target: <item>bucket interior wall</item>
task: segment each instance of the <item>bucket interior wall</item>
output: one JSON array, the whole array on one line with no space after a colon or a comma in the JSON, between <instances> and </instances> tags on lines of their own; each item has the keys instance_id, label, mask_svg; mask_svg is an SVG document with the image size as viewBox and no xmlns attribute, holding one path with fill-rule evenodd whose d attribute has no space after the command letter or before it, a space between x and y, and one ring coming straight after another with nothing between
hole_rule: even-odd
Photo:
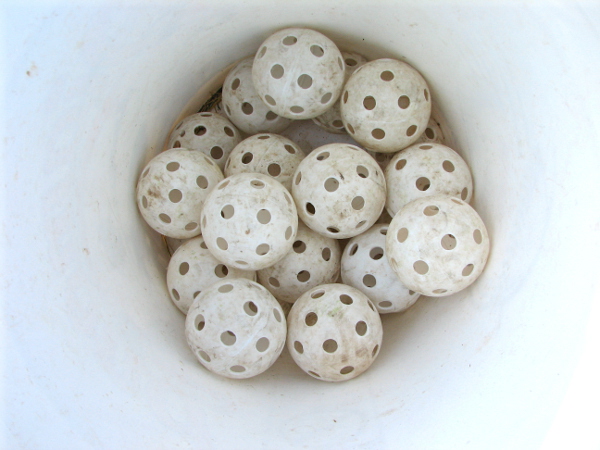
<instances>
[{"instance_id":1,"label":"bucket interior wall","mask_svg":"<svg viewBox=\"0 0 600 450\"><path fill-rule=\"evenodd\" d=\"M3 436L6 448L530 448L561 443L599 444L591 426L595 415L582 413L581 406L596 398L592 342L598 327L600 203L600 94L600 11L596 3L480 2L321 2L121 2L102 1L54 6L3 6L4 78L2 242L3 335ZM321 383L303 374L287 353L265 374L242 382L219 378L203 369L188 349L183 332L184 317L169 300L164 282L167 257L161 242L144 223L135 205L134 188L142 167L161 149L171 125L199 88L231 63L253 52L270 33L288 26L308 26L325 33L343 47L369 56L403 58L423 73L453 132L455 144L473 171L475 186L474 206L488 226L492 247L487 269L473 286L451 297L420 300L408 313L384 316L384 344L371 369L350 383Z\"/></svg>"}]
</instances>

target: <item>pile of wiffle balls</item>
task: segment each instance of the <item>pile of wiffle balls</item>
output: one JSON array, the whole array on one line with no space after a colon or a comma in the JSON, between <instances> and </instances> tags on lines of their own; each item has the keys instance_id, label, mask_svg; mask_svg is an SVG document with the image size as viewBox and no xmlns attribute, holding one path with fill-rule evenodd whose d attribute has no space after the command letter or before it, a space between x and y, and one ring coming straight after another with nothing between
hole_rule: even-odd
<instances>
[{"instance_id":1,"label":"pile of wiffle balls","mask_svg":"<svg viewBox=\"0 0 600 450\"><path fill-rule=\"evenodd\" d=\"M393 59L367 60L357 53L341 52L329 38L311 29L293 28L277 31L260 46L255 56L241 61L229 72L223 86L221 105L226 117L210 111L193 114L177 125L169 138L168 149L151 160L143 170L137 186L137 201L143 217L155 231L174 239L186 239L171 257L167 275L168 290L175 305L187 316L185 327L188 344L201 364L214 373L231 378L248 378L266 371L280 355L286 342L293 358L303 371L320 380L341 381L354 378L369 368L381 349L383 331L380 314L405 311L421 296L447 296L468 287L482 273L489 253L489 239L484 223L469 203L474 188L467 163L452 149L440 143L441 128L431 115L432 101L428 85L419 72L405 62ZM348 132L358 145L334 143L315 148L307 156L297 144L279 134L293 121L308 119L334 134Z\"/></svg>"}]
</instances>

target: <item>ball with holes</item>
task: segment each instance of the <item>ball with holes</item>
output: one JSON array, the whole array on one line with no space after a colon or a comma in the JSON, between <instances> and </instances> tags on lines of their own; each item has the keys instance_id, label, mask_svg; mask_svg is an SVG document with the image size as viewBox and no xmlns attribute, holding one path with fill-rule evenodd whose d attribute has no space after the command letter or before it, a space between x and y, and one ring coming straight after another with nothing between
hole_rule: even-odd
<instances>
[{"instance_id":1,"label":"ball with holes","mask_svg":"<svg viewBox=\"0 0 600 450\"><path fill-rule=\"evenodd\" d=\"M282 184L268 176L256 173L243 173L230 176L215 187L207 199L202 214L202 229L206 244L213 255L219 260L229 266L245 270L258 270L274 264L281 259L291 250L298 227L298 216L292 197Z\"/></svg>"},{"instance_id":2,"label":"ball with holes","mask_svg":"<svg viewBox=\"0 0 600 450\"><path fill-rule=\"evenodd\" d=\"M289 126L292 120L277 115L264 103L256 91L252 79L252 68L254 56L241 60L229 73L223 83L222 100L223 107L228 118L241 130L248 134L265 133L263 132L279 133Z\"/></svg>"},{"instance_id":3,"label":"ball with holes","mask_svg":"<svg viewBox=\"0 0 600 450\"><path fill-rule=\"evenodd\" d=\"M365 64L353 73L344 87L341 102L341 113L345 127L356 141L370 150L386 153L396 152L414 143L426 129L431 111L431 99L427 83L417 70L403 62L391 59L379 59Z\"/></svg>"},{"instance_id":4,"label":"ball with holes","mask_svg":"<svg viewBox=\"0 0 600 450\"><path fill-rule=\"evenodd\" d=\"M386 239L386 254L390 265L404 285L412 290L428 296L445 296L458 292L473 283L483 271L488 258L490 242L486 228L481 218L470 205L458 198L439 195L417 199L406 205L399 211L390 223Z\"/></svg>"},{"instance_id":5,"label":"ball with holes","mask_svg":"<svg viewBox=\"0 0 600 450\"><path fill-rule=\"evenodd\" d=\"M346 133L341 115L340 106L340 101L338 100L335 104L324 113L313 119L313 122L322 128L330 132L341 134ZM367 62L366 58L358 53L341 51L345 66L345 81L347 81L351 74L361 66Z\"/></svg>"},{"instance_id":6,"label":"ball with holes","mask_svg":"<svg viewBox=\"0 0 600 450\"><path fill-rule=\"evenodd\" d=\"M194 299L205 289L212 284L223 279L237 278L256 279L256 273L252 271L246 271L229 267L219 261L210 253L202 236L198 236L183 243L171 257L167 271L167 285L170 296L174 304L186 315Z\"/></svg>"},{"instance_id":7,"label":"ball with holes","mask_svg":"<svg viewBox=\"0 0 600 450\"><path fill-rule=\"evenodd\" d=\"M439 121L434 118L433 111L432 109L432 115L429 120L427 126L424 131L416 142L417 143L425 143L432 142L444 144L445 142L445 138Z\"/></svg>"},{"instance_id":8,"label":"ball with holes","mask_svg":"<svg viewBox=\"0 0 600 450\"><path fill-rule=\"evenodd\" d=\"M289 351L300 368L315 378L326 381L345 381L356 377L369 368L379 353L382 341L382 324L379 314L367 296L355 288L342 284L326 284L314 288L303 294L294 304L288 316L288 330L287 343Z\"/></svg>"},{"instance_id":9,"label":"ball with holes","mask_svg":"<svg viewBox=\"0 0 600 450\"><path fill-rule=\"evenodd\" d=\"M224 117L218 114L210 112L203 112L188 116L175 127L170 136L168 142L168 147L178 148L180 147L198 150L210 157L218 164L222 171L226 161L230 153L237 144L241 141L241 137L236 127L228 120Z\"/></svg>"},{"instance_id":10,"label":"ball with holes","mask_svg":"<svg viewBox=\"0 0 600 450\"><path fill-rule=\"evenodd\" d=\"M137 185L136 195L138 206L144 219L154 230L166 236L178 239L186 239L201 234L200 217L205 200L212 189L219 181L223 180L223 174L214 161L202 153L190 149L178 148L168 150L159 154L150 161L143 170Z\"/></svg>"},{"instance_id":11,"label":"ball with holes","mask_svg":"<svg viewBox=\"0 0 600 450\"><path fill-rule=\"evenodd\" d=\"M304 292L313 287L323 284L332 283L337 280L340 268L340 259L341 253L337 240L323 236L313 231L301 222L299 222L297 234L290 252L284 258L273 265L258 272L259 281L279 300L291 303L295 302Z\"/></svg>"},{"instance_id":12,"label":"ball with holes","mask_svg":"<svg viewBox=\"0 0 600 450\"><path fill-rule=\"evenodd\" d=\"M343 283L357 288L371 299L380 313L386 313L403 312L415 303L418 299L420 294L407 288L398 278L389 264L385 255L386 236L388 228L388 224L376 224L368 231L351 239L345 248L341 261L341 275Z\"/></svg>"},{"instance_id":13,"label":"ball with holes","mask_svg":"<svg viewBox=\"0 0 600 450\"><path fill-rule=\"evenodd\" d=\"M207 288L196 298L189 310L185 324L185 329L188 345L202 365L214 373L230 378L240 379L253 377L267 370L276 360L283 349L286 337L286 318L280 305L266 289L257 283L246 279L238 278L218 281Z\"/></svg>"},{"instance_id":14,"label":"ball with holes","mask_svg":"<svg viewBox=\"0 0 600 450\"><path fill-rule=\"evenodd\" d=\"M276 32L264 41L254 59L252 74L254 85L262 100L278 115L292 119L310 119L322 114L334 104L339 97L344 82L345 66L341 53L333 41L317 31L303 28L290 28Z\"/></svg>"},{"instance_id":15,"label":"ball with holes","mask_svg":"<svg viewBox=\"0 0 600 450\"><path fill-rule=\"evenodd\" d=\"M299 215L303 222L315 231L325 236L340 239L353 237L369 229L381 214L385 201L386 186L383 172L375 160L363 150L356 146L348 144L335 143L321 146L309 154L299 165L294 178L292 191Z\"/></svg>"},{"instance_id":16,"label":"ball with holes","mask_svg":"<svg viewBox=\"0 0 600 450\"><path fill-rule=\"evenodd\" d=\"M248 138L239 143L231 153L225 167L225 175L228 177L236 173L255 172L271 176L291 192L292 178L296 169L305 156L300 147L290 140L280 135L263 133Z\"/></svg>"},{"instance_id":17,"label":"ball with holes","mask_svg":"<svg viewBox=\"0 0 600 450\"><path fill-rule=\"evenodd\" d=\"M397 153L386 167L385 174L387 189L386 208L392 217L406 204L415 199L433 195L443 195L459 197L468 203L472 199L473 185L470 169L460 155L450 148L444 145L431 142L413 145Z\"/></svg>"}]
</instances>

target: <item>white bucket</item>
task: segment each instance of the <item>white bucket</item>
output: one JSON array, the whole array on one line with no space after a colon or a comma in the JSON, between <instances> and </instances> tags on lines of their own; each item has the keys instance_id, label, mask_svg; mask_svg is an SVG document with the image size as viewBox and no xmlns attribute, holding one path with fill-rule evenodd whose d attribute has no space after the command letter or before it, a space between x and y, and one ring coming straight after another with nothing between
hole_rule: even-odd
<instances>
[{"instance_id":1,"label":"white bucket","mask_svg":"<svg viewBox=\"0 0 600 450\"><path fill-rule=\"evenodd\" d=\"M4 448L191 448L214 449L259 448L479 449L598 448L600 239L600 9L597 2L344 1L152 2L91 2L38 2L35 7L3 6L4 62L2 243L3 335L4 377L2 407ZM271 32L289 25L317 28L344 47L375 57L405 58L424 74L453 131L456 144L475 174L475 207L488 226L493 246L486 271L474 285L453 297L421 300L405 314L384 316L384 343L379 357L369 371L348 383L323 383L301 373L287 353L260 377L239 381L218 378L201 367L187 347L183 332L183 315L170 303L165 286L166 255L161 242L150 234L135 206L134 187L142 166L161 149L171 125L198 89L227 65L253 52Z\"/></svg>"}]
</instances>

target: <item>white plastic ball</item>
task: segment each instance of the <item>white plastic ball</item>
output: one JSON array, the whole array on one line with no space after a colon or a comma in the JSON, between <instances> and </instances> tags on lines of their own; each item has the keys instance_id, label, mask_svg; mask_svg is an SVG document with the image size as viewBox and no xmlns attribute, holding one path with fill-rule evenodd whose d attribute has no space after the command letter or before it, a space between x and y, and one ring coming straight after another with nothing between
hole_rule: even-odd
<instances>
[{"instance_id":1,"label":"white plastic ball","mask_svg":"<svg viewBox=\"0 0 600 450\"><path fill-rule=\"evenodd\" d=\"M413 200L433 195L442 195L459 197L468 203L472 199L473 185L470 169L460 155L450 148L444 145L431 142L413 145L397 153L388 164L385 170L387 189L386 208L392 217L406 204Z\"/></svg>"},{"instance_id":2,"label":"white plastic ball","mask_svg":"<svg viewBox=\"0 0 600 450\"><path fill-rule=\"evenodd\" d=\"M264 41L256 55L252 71L254 85L262 100L278 115L292 119L310 119L322 114L336 102L339 97L344 81L345 65L340 52L334 42L319 32L303 28L288 28L275 33Z\"/></svg>"},{"instance_id":3,"label":"white plastic ball","mask_svg":"<svg viewBox=\"0 0 600 450\"><path fill-rule=\"evenodd\" d=\"M202 153L189 149L180 148L168 150L159 154L150 161L143 170L138 182L136 191L137 203L142 215L148 224L156 231L166 236L178 239L184 239L194 237L201 233L200 218L205 199L216 184L223 179L223 174L215 162Z\"/></svg>"},{"instance_id":4,"label":"white plastic ball","mask_svg":"<svg viewBox=\"0 0 600 450\"><path fill-rule=\"evenodd\" d=\"M251 134L270 132L279 133L289 126L292 120L277 115L264 103L256 91L252 79L252 68L254 55L241 61L231 70L224 81L222 93L222 106L227 116L236 127L246 133Z\"/></svg>"},{"instance_id":5,"label":"white plastic ball","mask_svg":"<svg viewBox=\"0 0 600 450\"><path fill-rule=\"evenodd\" d=\"M445 296L458 292L473 283L483 271L488 257L490 243L486 228L482 220L472 207L458 198L438 195L415 200L403 207L393 219L389 227L386 240L386 253L391 266L403 284L412 290L430 296Z\"/></svg>"},{"instance_id":6,"label":"white plastic ball","mask_svg":"<svg viewBox=\"0 0 600 450\"><path fill-rule=\"evenodd\" d=\"M383 331L380 316L370 300L361 291L343 284L327 284L313 288L301 296L294 304L288 316L288 332L287 341L288 349L294 360L302 370L315 378L326 381L345 381L356 377L369 368L379 353L381 347Z\"/></svg>"},{"instance_id":7,"label":"white plastic ball","mask_svg":"<svg viewBox=\"0 0 600 450\"><path fill-rule=\"evenodd\" d=\"M190 148L200 151L213 159L222 171L231 150L242 140L240 134L236 127L226 118L218 114L210 112L204 112L191 115L187 117L177 125L170 135L168 142L168 146L174 148Z\"/></svg>"},{"instance_id":8,"label":"white plastic ball","mask_svg":"<svg viewBox=\"0 0 600 450\"><path fill-rule=\"evenodd\" d=\"M431 143L431 142L443 144L445 143L445 138L443 132L439 123L433 116L433 109L432 111L432 115L429 120L427 126L424 131L416 142L417 143Z\"/></svg>"},{"instance_id":9,"label":"white plastic ball","mask_svg":"<svg viewBox=\"0 0 600 450\"><path fill-rule=\"evenodd\" d=\"M307 290L322 284L332 283L336 281L339 273L341 252L337 240L323 236L313 231L301 222L299 222L297 234L290 252L281 260L269 267L258 271L258 279L278 300L293 303Z\"/></svg>"},{"instance_id":10,"label":"white plastic ball","mask_svg":"<svg viewBox=\"0 0 600 450\"><path fill-rule=\"evenodd\" d=\"M294 177L292 192L300 217L305 224L322 235L338 239L353 237L369 229L381 214L385 201L386 186L383 173L376 161L363 150L354 145L334 143L323 146L316 149L301 162Z\"/></svg>"},{"instance_id":11,"label":"white plastic ball","mask_svg":"<svg viewBox=\"0 0 600 450\"><path fill-rule=\"evenodd\" d=\"M292 179L296 169L305 156L299 146L287 138L279 135L263 133L248 138L239 143L232 151L225 166L225 175L228 177L237 173L254 172L268 175L283 184L285 188L291 191Z\"/></svg>"},{"instance_id":12,"label":"white plastic ball","mask_svg":"<svg viewBox=\"0 0 600 450\"><path fill-rule=\"evenodd\" d=\"M255 280L257 274L253 271L246 271L233 268L222 263L212 256L202 236L198 236L183 243L172 256L167 269L167 285L170 297L174 304L185 314L197 296L210 285L223 279L240 278Z\"/></svg>"},{"instance_id":13,"label":"white plastic ball","mask_svg":"<svg viewBox=\"0 0 600 450\"><path fill-rule=\"evenodd\" d=\"M341 134L346 133L341 115L339 98L336 103L324 113L312 119L315 124L330 132ZM351 74L368 61L365 57L357 53L351 52L346 52L342 51L341 53L345 64L345 82L347 81Z\"/></svg>"},{"instance_id":14,"label":"white plastic ball","mask_svg":"<svg viewBox=\"0 0 600 450\"><path fill-rule=\"evenodd\" d=\"M352 74L345 86L341 101L341 112L345 127L356 141L370 150L386 153L396 152L414 143L424 131L430 118L431 106L430 92L426 82L419 72L406 63L391 59L379 59L365 64Z\"/></svg>"},{"instance_id":15,"label":"white plastic ball","mask_svg":"<svg viewBox=\"0 0 600 450\"><path fill-rule=\"evenodd\" d=\"M278 358L284 346L286 335L286 320L281 306L268 291L257 283L246 279L228 279L212 284L199 295L190 308L185 323L186 338L189 346L200 363L209 370L224 377L240 379L253 377L267 370Z\"/></svg>"},{"instance_id":16,"label":"white plastic ball","mask_svg":"<svg viewBox=\"0 0 600 450\"><path fill-rule=\"evenodd\" d=\"M351 239L346 246L341 259L341 275L343 283L357 288L371 299L380 313L391 313L404 311L414 304L418 299L420 294L407 288L398 278L390 266L385 254L386 235L388 228L388 224L376 224L368 231Z\"/></svg>"},{"instance_id":17,"label":"white plastic ball","mask_svg":"<svg viewBox=\"0 0 600 450\"><path fill-rule=\"evenodd\" d=\"M202 215L202 228L205 241L210 251L216 258L229 266L246 270L258 270L269 266L280 260L291 250L298 227L298 217L292 197L282 184L268 176L256 173L242 173L231 176L219 183L207 198Z\"/></svg>"}]
</instances>

